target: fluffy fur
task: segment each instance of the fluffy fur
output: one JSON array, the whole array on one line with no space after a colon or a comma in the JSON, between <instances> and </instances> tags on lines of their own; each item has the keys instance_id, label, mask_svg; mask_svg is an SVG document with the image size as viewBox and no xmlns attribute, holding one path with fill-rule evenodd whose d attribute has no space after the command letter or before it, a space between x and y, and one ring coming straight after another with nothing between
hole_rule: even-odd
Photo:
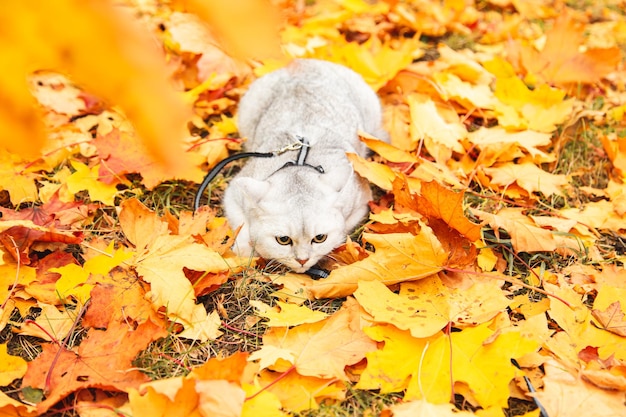
<instances>
[{"instance_id":1,"label":"fluffy fur","mask_svg":"<svg viewBox=\"0 0 626 417\"><path fill-rule=\"evenodd\" d=\"M316 264L319 260L345 241L346 236L367 213L371 192L368 184L354 172L345 154L350 152L365 156L368 149L358 140L357 131L361 130L385 140L387 136L381 125L381 110L378 98L360 76L345 67L323 61L309 59L295 61L287 67L264 76L254 81L240 102L238 119L240 134L246 138L245 151L273 152L295 142L298 136L307 138L310 143L306 164L323 167L324 174L309 166L283 166L297 157L297 151L289 151L272 158L250 158L226 190L223 203L228 220L233 227L241 227L234 249L242 256L257 254L267 259L274 259L298 272L304 272Z\"/></svg>"}]
</instances>

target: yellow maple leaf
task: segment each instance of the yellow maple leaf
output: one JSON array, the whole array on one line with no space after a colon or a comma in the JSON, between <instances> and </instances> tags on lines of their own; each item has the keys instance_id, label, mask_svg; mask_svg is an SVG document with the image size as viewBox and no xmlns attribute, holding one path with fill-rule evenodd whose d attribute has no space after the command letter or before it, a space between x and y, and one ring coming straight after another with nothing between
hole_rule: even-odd
<instances>
[{"instance_id":1,"label":"yellow maple leaf","mask_svg":"<svg viewBox=\"0 0 626 417\"><path fill-rule=\"evenodd\" d=\"M410 132L411 140L416 148L419 142L424 141L424 145L430 154L434 157L436 161L444 165L451 157L452 152L464 153L464 149L460 141L467 136L467 131L463 124L456 120L448 120L444 117L431 99L422 97L417 94L411 94L407 99L410 107L411 121ZM454 112L454 117L458 118Z\"/></svg>"},{"instance_id":2,"label":"yellow maple leaf","mask_svg":"<svg viewBox=\"0 0 626 417\"><path fill-rule=\"evenodd\" d=\"M11 355L7 353L7 344L0 344L0 362L2 365L0 368L0 386L4 387L9 385L16 379L21 378L25 375L27 368L27 363L22 357Z\"/></svg>"},{"instance_id":3,"label":"yellow maple leaf","mask_svg":"<svg viewBox=\"0 0 626 417\"><path fill-rule=\"evenodd\" d=\"M351 294L357 289L359 281L376 280L387 285L424 278L440 271L447 261L448 255L429 227L423 224L420 233L416 236L409 233L376 234L364 233L362 238L376 248L375 252L363 260L333 270L328 278L316 282L306 290L316 298L324 298L341 297Z\"/></svg>"},{"instance_id":4,"label":"yellow maple leaf","mask_svg":"<svg viewBox=\"0 0 626 417\"><path fill-rule=\"evenodd\" d=\"M347 153L347 156L351 163L357 173L379 187L386 190L391 190L393 181L397 175L389 166L371 161L368 161L356 154L351 153Z\"/></svg>"},{"instance_id":5,"label":"yellow maple leaf","mask_svg":"<svg viewBox=\"0 0 626 417\"><path fill-rule=\"evenodd\" d=\"M543 379L544 387L535 394L550 416L572 416L583 415L587 417L620 416L624 411L623 391L601 389L591 384L584 379L572 374L560 363L554 360L549 360L544 366L546 375ZM588 404L596 404L591 409Z\"/></svg>"},{"instance_id":6,"label":"yellow maple leaf","mask_svg":"<svg viewBox=\"0 0 626 417\"><path fill-rule=\"evenodd\" d=\"M448 291L447 303L449 304L450 317L449 320L455 323L455 326L462 328L469 325L473 326L491 320L498 314L506 310L511 301L506 297L498 286L494 285L493 281L482 282L478 281L468 288L452 289Z\"/></svg>"},{"instance_id":7,"label":"yellow maple leaf","mask_svg":"<svg viewBox=\"0 0 626 417\"><path fill-rule=\"evenodd\" d=\"M362 330L360 326L360 313L358 305L354 300L349 298L343 305L341 309L325 320L309 324L303 324L292 328L282 327L272 328L264 335L262 348L250 356L251 360L263 359L266 354L275 357L274 352L281 351L283 358L289 356L293 357L291 364L295 366L299 374L306 376L315 376L321 378L337 378L341 380L346 380L345 367L356 363L362 360L368 352L376 349L376 344Z\"/></svg>"},{"instance_id":8,"label":"yellow maple leaf","mask_svg":"<svg viewBox=\"0 0 626 417\"><path fill-rule=\"evenodd\" d=\"M482 127L468 134L468 140L480 149L481 153L478 159L482 167L487 167L491 166L496 162L507 162L521 156L530 155L534 163L553 162L556 157L540 148L546 148L552 144L551 135L548 133L544 133L528 130L512 132L498 126L490 128Z\"/></svg>"},{"instance_id":9,"label":"yellow maple leaf","mask_svg":"<svg viewBox=\"0 0 626 417\"><path fill-rule=\"evenodd\" d=\"M479 326L467 328L460 332L452 333L447 337L440 337L432 342L426 350L420 369L414 373L407 389L405 399L424 399L435 404L448 402L450 395L450 369L454 381L466 383L480 405L485 408L494 406L505 407L510 395L508 385L517 372L510 359L517 358L535 350L540 346L538 342L521 336L518 332L501 333L494 339L494 331L489 328L491 323L487 322ZM415 355L421 355L418 349ZM447 347L448 343L452 351Z\"/></svg>"},{"instance_id":10,"label":"yellow maple leaf","mask_svg":"<svg viewBox=\"0 0 626 417\"><path fill-rule=\"evenodd\" d=\"M579 352L588 346L597 347L599 357L605 359L612 356L620 360L626 360L626 352L623 348L623 337L617 335L593 325L591 312L583 303L580 296L571 286L561 281L559 286L544 282L544 288L548 291L565 300L569 305L559 302L552 302L549 311L550 318L556 321L560 328L564 330L556 334L546 342L547 348L555 354L559 359L575 369L580 368L581 362L578 356Z\"/></svg>"},{"instance_id":11,"label":"yellow maple leaf","mask_svg":"<svg viewBox=\"0 0 626 417\"><path fill-rule=\"evenodd\" d=\"M192 242L188 236L179 236L163 235L156 238L152 245L137 251L137 255L133 261L139 275L151 285L150 298L155 307L165 307L169 318L184 325L189 335L197 334L202 336L201 340L208 340L206 332L197 333L193 329L199 330L211 322L203 306L196 303L192 285L185 275L183 268L187 268L197 271L203 271L215 273L231 269L232 265L218 253L204 245Z\"/></svg>"},{"instance_id":12,"label":"yellow maple leaf","mask_svg":"<svg viewBox=\"0 0 626 417\"><path fill-rule=\"evenodd\" d=\"M362 44L347 41L342 37L330 43L324 48L317 49L312 57L323 59L338 63L352 69L363 76L364 80L376 91L382 87L400 71L408 66L419 52L419 41L411 39L406 39L396 48L391 47L388 43L382 43L378 37L371 37Z\"/></svg>"},{"instance_id":13,"label":"yellow maple leaf","mask_svg":"<svg viewBox=\"0 0 626 417\"><path fill-rule=\"evenodd\" d=\"M305 306L300 306L280 301L277 301L277 305L280 311L272 308L268 305L258 300L251 300L249 304L256 308L256 313L262 317L268 318L267 326L272 327L284 327L293 326L306 323L313 323L322 320L329 316L321 311L314 311Z\"/></svg>"},{"instance_id":14,"label":"yellow maple leaf","mask_svg":"<svg viewBox=\"0 0 626 417\"><path fill-rule=\"evenodd\" d=\"M84 305L90 297L90 295L93 285L86 283L90 273L82 267L73 263L57 268L50 268L49 271L61 274L61 277L55 282L55 289L62 302L69 297L74 297L82 305Z\"/></svg>"},{"instance_id":15,"label":"yellow maple leaf","mask_svg":"<svg viewBox=\"0 0 626 417\"><path fill-rule=\"evenodd\" d=\"M486 167L482 170L492 178L491 184L506 187L515 183L530 194L536 192L540 192L546 196L563 194L563 189L568 183L567 176L559 174L553 174L543 170L533 163L529 162L519 163L508 162L491 167Z\"/></svg>"},{"instance_id":16,"label":"yellow maple leaf","mask_svg":"<svg viewBox=\"0 0 626 417\"><path fill-rule=\"evenodd\" d=\"M115 267L120 265L134 256L134 253L124 248L114 249L114 242L110 242L104 252L91 258L86 260L82 267L91 274L98 274L103 275L107 274Z\"/></svg>"},{"instance_id":17,"label":"yellow maple leaf","mask_svg":"<svg viewBox=\"0 0 626 417\"><path fill-rule=\"evenodd\" d=\"M410 378L419 367L423 357L418 353L424 350L439 335L432 338L414 338L408 330L401 330L390 324L380 324L363 329L367 335L378 342L384 342L384 346L372 352L366 353L367 365L355 387L361 389L380 389L382 393L397 392L406 389Z\"/></svg>"},{"instance_id":18,"label":"yellow maple leaf","mask_svg":"<svg viewBox=\"0 0 626 417\"><path fill-rule=\"evenodd\" d=\"M12 204L17 205L27 202L37 200L38 192L35 184L35 180L38 176L23 168L28 162L20 157L10 153L3 149L0 149L0 189L8 191L10 198ZM8 136L14 138L15 134Z\"/></svg>"},{"instance_id":19,"label":"yellow maple leaf","mask_svg":"<svg viewBox=\"0 0 626 417\"><path fill-rule=\"evenodd\" d=\"M497 105L497 101L496 97L487 84L481 84L475 85L463 80L458 76L449 72L440 72L433 75L434 80L440 88L443 100L453 100L460 104L468 110L483 109L494 109Z\"/></svg>"},{"instance_id":20,"label":"yellow maple leaf","mask_svg":"<svg viewBox=\"0 0 626 417\"><path fill-rule=\"evenodd\" d=\"M542 83L531 90L516 74L511 64L500 58L495 58L484 63L485 67L496 76L495 89L495 95L500 101L494 106L500 126L509 129L529 129L541 132L552 133L558 125L563 124L571 118L575 99L565 99L566 91Z\"/></svg>"},{"instance_id":21,"label":"yellow maple leaf","mask_svg":"<svg viewBox=\"0 0 626 417\"><path fill-rule=\"evenodd\" d=\"M248 397L243 406L240 416L243 417L257 417L261 416L272 417L286 417L290 415L283 411L281 402L274 392L266 391L259 392L260 387L249 384L243 384L242 388L244 389L245 393ZM214 414L205 414L208 415L216 415Z\"/></svg>"},{"instance_id":22,"label":"yellow maple leaf","mask_svg":"<svg viewBox=\"0 0 626 417\"><path fill-rule=\"evenodd\" d=\"M199 395L195 390L196 380L179 377L173 378L163 379L149 382L141 385L139 390L132 388L128 390L129 404L133 416L140 417L163 415L198 417L202 416L198 409L198 399Z\"/></svg>"},{"instance_id":23,"label":"yellow maple leaf","mask_svg":"<svg viewBox=\"0 0 626 417\"><path fill-rule=\"evenodd\" d=\"M289 372L287 375L265 370L259 374L259 381L262 387L273 393L279 398L283 408L292 412L298 412L306 410L315 410L319 408L319 403L327 399L337 400L341 400L345 399L346 388L344 383L335 379L327 379L308 376L303 376L295 372Z\"/></svg>"},{"instance_id":24,"label":"yellow maple leaf","mask_svg":"<svg viewBox=\"0 0 626 417\"><path fill-rule=\"evenodd\" d=\"M435 334L445 327L449 320L449 306L446 298L447 290L436 276L415 282L402 283L400 294L396 295L392 292L382 283L378 281L360 281L354 295L361 306L372 315L375 322L392 324L401 330L409 330L413 337L425 338Z\"/></svg>"},{"instance_id":25,"label":"yellow maple leaf","mask_svg":"<svg viewBox=\"0 0 626 417\"><path fill-rule=\"evenodd\" d=\"M93 201L100 201L107 205L114 205L114 198L119 192L114 184L108 184L98 181L99 176L98 172L100 167L96 165L91 168L80 162L71 160L71 164L75 172L66 179L67 188L73 195L80 191L85 190L89 193L90 197Z\"/></svg>"}]
</instances>

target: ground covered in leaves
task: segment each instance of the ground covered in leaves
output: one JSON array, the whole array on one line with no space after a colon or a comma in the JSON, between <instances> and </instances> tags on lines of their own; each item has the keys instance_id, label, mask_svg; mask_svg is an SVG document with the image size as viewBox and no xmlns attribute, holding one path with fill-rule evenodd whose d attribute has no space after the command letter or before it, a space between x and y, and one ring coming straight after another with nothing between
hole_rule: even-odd
<instances>
[{"instance_id":1,"label":"ground covered in leaves","mask_svg":"<svg viewBox=\"0 0 626 417\"><path fill-rule=\"evenodd\" d=\"M133 1L43 1L8 3L0 16L3 70L0 86L0 244L0 415L161 416L464 416L620 416L626 414L626 257L626 69L626 4L620 0L585 2L498 0L276 0L271 7L263 1ZM286 271L266 260L237 258L229 249L234 235L219 209L220 197L237 165L230 167L212 183L208 205L194 214L191 209L194 194L207 169L242 146L236 125L237 103L251 81L296 57L314 57L341 63L359 72L380 95L391 145L363 136L374 155L368 160L349 154L356 171L372 183L377 195L365 224L323 262L330 277L318 280Z\"/></svg>"}]
</instances>

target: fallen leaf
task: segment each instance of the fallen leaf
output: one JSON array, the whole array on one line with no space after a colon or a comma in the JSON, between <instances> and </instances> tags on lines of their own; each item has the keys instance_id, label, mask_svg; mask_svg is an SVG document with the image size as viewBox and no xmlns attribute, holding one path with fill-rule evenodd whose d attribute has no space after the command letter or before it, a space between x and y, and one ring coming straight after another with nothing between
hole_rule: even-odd
<instances>
[{"instance_id":1,"label":"fallen leaf","mask_svg":"<svg viewBox=\"0 0 626 417\"><path fill-rule=\"evenodd\" d=\"M420 234L416 236L409 233L398 233L379 235L367 233L363 233L364 240L375 247L376 251L368 257L363 260L344 266L332 271L328 278L318 281L305 289L316 298L324 298L341 297L351 294L357 289L359 281L375 280L390 285L401 282L420 279L435 274L443 268L447 259L447 254L428 226L422 225Z\"/></svg>"},{"instance_id":2,"label":"fallen leaf","mask_svg":"<svg viewBox=\"0 0 626 417\"><path fill-rule=\"evenodd\" d=\"M461 122L447 120L441 115L434 102L429 99L425 99L416 95L410 95L408 98L411 116L411 130L410 135L414 144L423 141L425 147L438 163L444 164L452 157L452 152L463 153L464 149L460 141L467 136L467 131Z\"/></svg>"},{"instance_id":3,"label":"fallen leaf","mask_svg":"<svg viewBox=\"0 0 626 417\"><path fill-rule=\"evenodd\" d=\"M417 352L423 351L434 340L439 336L428 338L414 338L408 330L401 330L390 324L380 324L364 329L365 333L375 341L384 343L383 347L366 354L367 360L367 366L361 375L356 387L362 389L380 389L382 393L397 392L406 389L411 378L425 358Z\"/></svg>"},{"instance_id":4,"label":"fallen leaf","mask_svg":"<svg viewBox=\"0 0 626 417\"><path fill-rule=\"evenodd\" d=\"M266 353L277 348L282 351L287 352L293 357L291 362L296 368L299 374L305 376L313 376L321 378L337 378L341 380L346 380L345 367L356 363L363 359L366 353L375 349L375 343L364 334L360 326L360 313L357 302L350 299L343 304L341 309L325 320L310 324L303 324L292 328L282 327L271 328L263 337L263 345L261 349L251 355L250 360L262 359Z\"/></svg>"},{"instance_id":5,"label":"fallen leaf","mask_svg":"<svg viewBox=\"0 0 626 417\"><path fill-rule=\"evenodd\" d=\"M557 195L562 195L564 187L568 184L566 175L548 173L531 162L521 163L509 163L499 164L493 167L487 167L483 168L484 172L491 177L491 184L500 186L504 188L515 183L531 195L536 192L540 192L546 196Z\"/></svg>"},{"instance_id":6,"label":"fallen leaf","mask_svg":"<svg viewBox=\"0 0 626 417\"><path fill-rule=\"evenodd\" d=\"M392 324L401 330L409 330L412 336L418 338L430 337L443 329L449 321L449 307L446 298L447 290L436 276L415 282L402 283L400 295L393 294L383 283L376 281L360 281L354 295L359 303L373 318L374 322Z\"/></svg>"},{"instance_id":7,"label":"fallen leaf","mask_svg":"<svg viewBox=\"0 0 626 417\"><path fill-rule=\"evenodd\" d=\"M28 363L28 369L21 385L44 389L47 398L36 406L39 413L43 413L67 395L77 390L90 387L125 391L149 380L147 376L133 367L132 363L138 353L147 347L149 343L167 334L164 328L148 321L133 328L122 322L112 322L106 330L90 329L76 351L67 350L54 344L43 345L43 352L34 360Z\"/></svg>"},{"instance_id":8,"label":"fallen leaf","mask_svg":"<svg viewBox=\"0 0 626 417\"><path fill-rule=\"evenodd\" d=\"M468 239L472 242L477 241L480 237L480 226L469 221L464 213L464 193L460 192L455 192L441 185L435 181L425 182L421 183L419 194L411 194L409 185L405 180L403 185L400 179L395 179L393 186L394 195L397 201L396 204L401 206L401 209L410 209L420 213L430 219L439 219Z\"/></svg>"},{"instance_id":9,"label":"fallen leaf","mask_svg":"<svg viewBox=\"0 0 626 417\"><path fill-rule=\"evenodd\" d=\"M344 400L346 389L344 383L335 379L327 379L308 376L302 376L295 372L291 372L286 375L283 373L278 373L265 370L261 372L259 380L262 387L276 395L280 401L283 408L295 412L307 410L317 410L324 401L329 400Z\"/></svg>"},{"instance_id":10,"label":"fallen leaf","mask_svg":"<svg viewBox=\"0 0 626 417\"><path fill-rule=\"evenodd\" d=\"M621 306L621 302L619 300L611 303L607 308L602 310L597 308L591 311L592 316L597 320L599 327L620 336L626 336L626 321L624 318L624 313Z\"/></svg>"},{"instance_id":11,"label":"fallen leaf","mask_svg":"<svg viewBox=\"0 0 626 417\"><path fill-rule=\"evenodd\" d=\"M410 401L399 404L392 405L389 409L393 414L394 417L432 416L443 417L462 417L473 416L476 414L466 411L461 411L451 404L432 404L422 400L420 401Z\"/></svg>"},{"instance_id":12,"label":"fallen leaf","mask_svg":"<svg viewBox=\"0 0 626 417\"><path fill-rule=\"evenodd\" d=\"M0 386L5 387L11 384L15 380L23 377L27 369L27 362L19 356L11 355L7 353L7 344L0 344L0 359L3 365L0 371ZM2 410L0 402L0 411Z\"/></svg>"},{"instance_id":13,"label":"fallen leaf","mask_svg":"<svg viewBox=\"0 0 626 417\"><path fill-rule=\"evenodd\" d=\"M119 192L116 187L117 181L113 184L99 181L100 176L99 171L100 167L96 165L91 168L77 161L71 161L71 165L75 171L71 176L67 178L66 183L68 188L71 193L75 194L82 190L86 190L93 201L100 201L107 205L114 205L114 198Z\"/></svg>"},{"instance_id":14,"label":"fallen leaf","mask_svg":"<svg viewBox=\"0 0 626 417\"><path fill-rule=\"evenodd\" d=\"M593 417L619 416L624 406L623 392L600 389L571 374L560 364L553 359L544 364L545 373L543 390L536 392L533 396L537 398L550 416L566 416L582 415ZM594 404L593 408L589 409L588 404Z\"/></svg>"},{"instance_id":15,"label":"fallen leaf","mask_svg":"<svg viewBox=\"0 0 626 417\"><path fill-rule=\"evenodd\" d=\"M601 49L597 48L589 48L582 53L579 49L583 42L585 27L574 20L571 12L565 12L560 14L552 28L546 32L546 42L542 50L538 51L530 46L521 45L521 58L524 66L528 72L541 78L547 82L562 85L570 83L592 83L596 82L616 68L621 59L621 53L618 47Z\"/></svg>"},{"instance_id":16,"label":"fallen leaf","mask_svg":"<svg viewBox=\"0 0 626 417\"><path fill-rule=\"evenodd\" d=\"M325 319L328 315L320 311L314 311L305 306L299 306L279 301L277 301L277 306L280 311L273 309L268 305L256 300L251 300L250 304L257 310L257 314L268 319L267 326L272 327L288 327L308 323L314 323L319 321Z\"/></svg>"},{"instance_id":17,"label":"fallen leaf","mask_svg":"<svg viewBox=\"0 0 626 417\"><path fill-rule=\"evenodd\" d=\"M33 336L47 341L56 342L63 340L74 326L76 317L68 311L60 311L53 305L39 303L38 306L41 310L40 314L35 320L36 325L29 322L24 323L19 330L19 334Z\"/></svg>"},{"instance_id":18,"label":"fallen leaf","mask_svg":"<svg viewBox=\"0 0 626 417\"><path fill-rule=\"evenodd\" d=\"M508 208L500 210L497 214L488 213L475 209L471 210L473 214L490 225L497 234L499 229L505 230L511 236L511 243L515 251L531 252L544 251L550 252L556 250L556 244L551 231L537 226L529 217L523 215L521 210L513 208Z\"/></svg>"}]
</instances>

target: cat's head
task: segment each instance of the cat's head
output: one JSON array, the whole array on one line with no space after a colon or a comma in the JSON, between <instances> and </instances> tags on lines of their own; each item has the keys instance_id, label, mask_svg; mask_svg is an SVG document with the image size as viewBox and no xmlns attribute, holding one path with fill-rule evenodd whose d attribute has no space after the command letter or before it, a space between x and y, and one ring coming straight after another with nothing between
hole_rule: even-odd
<instances>
[{"instance_id":1,"label":"cat's head","mask_svg":"<svg viewBox=\"0 0 626 417\"><path fill-rule=\"evenodd\" d=\"M244 201L247 206L246 215L246 225L250 243L258 255L266 259L276 260L297 272L305 272L335 248L346 241L346 221L341 209L342 192L322 180L313 172L307 172L302 175L294 175L293 169L285 169L278 172L268 179L263 181L250 178L238 178L232 181L230 186L239 188L239 192L244 193Z\"/></svg>"}]
</instances>

